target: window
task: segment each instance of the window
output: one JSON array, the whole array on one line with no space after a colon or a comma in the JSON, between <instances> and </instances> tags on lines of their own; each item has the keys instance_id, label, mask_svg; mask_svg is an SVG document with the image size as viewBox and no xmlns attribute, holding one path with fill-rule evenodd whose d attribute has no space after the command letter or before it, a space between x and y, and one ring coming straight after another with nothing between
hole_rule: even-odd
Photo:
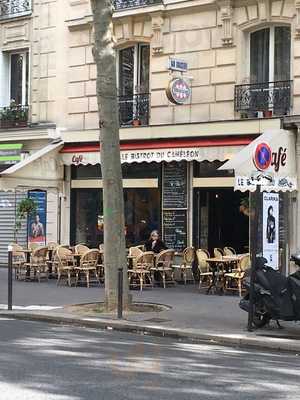
<instances>
[{"instance_id":1,"label":"window","mask_svg":"<svg viewBox=\"0 0 300 400\"><path fill-rule=\"evenodd\" d=\"M15 102L18 105L27 105L28 103L28 52L23 52L25 53L20 53L10 54L10 100Z\"/></svg>"},{"instance_id":2,"label":"window","mask_svg":"<svg viewBox=\"0 0 300 400\"><path fill-rule=\"evenodd\" d=\"M278 115L286 115L290 113L291 107L291 90L292 86L290 69L291 63L291 31L289 26L272 26L250 33L249 40L249 83L235 86L235 110L241 112L249 117L269 117L273 114Z\"/></svg>"},{"instance_id":3,"label":"window","mask_svg":"<svg viewBox=\"0 0 300 400\"><path fill-rule=\"evenodd\" d=\"M120 125L130 125L134 124L141 125L147 125L149 117L149 74L150 52L150 46L145 44L137 44L137 45L126 48L119 51L118 64L118 81L119 97L120 119Z\"/></svg>"},{"instance_id":4,"label":"window","mask_svg":"<svg viewBox=\"0 0 300 400\"><path fill-rule=\"evenodd\" d=\"M290 80L290 66L291 44L291 36L290 27L284 26L276 26L259 30L250 34L250 83L260 83L278 81L285 81Z\"/></svg>"}]
</instances>

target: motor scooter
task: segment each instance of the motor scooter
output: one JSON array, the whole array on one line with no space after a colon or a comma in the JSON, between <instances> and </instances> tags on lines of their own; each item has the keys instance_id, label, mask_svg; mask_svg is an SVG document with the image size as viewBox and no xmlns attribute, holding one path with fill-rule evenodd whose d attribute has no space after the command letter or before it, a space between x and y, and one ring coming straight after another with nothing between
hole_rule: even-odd
<instances>
[{"instance_id":1,"label":"motor scooter","mask_svg":"<svg viewBox=\"0 0 300 400\"><path fill-rule=\"evenodd\" d=\"M280 328L279 320L286 321L300 321L300 269L287 277L267 265L267 260L261 256L256 259L256 267L254 283L253 318L253 323L256 328L260 328L268 324L270 320L275 320ZM250 284L250 277L248 273L244 279L244 284L247 290L246 294L241 300L239 304L240 308L249 313L250 305L249 296ZM291 261L294 261L297 266L300 267L300 253L291 256Z\"/></svg>"}]
</instances>

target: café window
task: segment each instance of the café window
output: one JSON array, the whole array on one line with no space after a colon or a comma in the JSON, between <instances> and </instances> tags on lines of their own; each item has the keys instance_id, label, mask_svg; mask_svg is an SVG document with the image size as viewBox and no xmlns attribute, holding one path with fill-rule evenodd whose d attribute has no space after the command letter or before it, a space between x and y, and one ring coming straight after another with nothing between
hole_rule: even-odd
<instances>
[{"instance_id":1,"label":"caf\u00e9 window","mask_svg":"<svg viewBox=\"0 0 300 400\"><path fill-rule=\"evenodd\" d=\"M158 178L160 177L161 165L155 162L149 163L143 162L145 163L122 164L122 175L124 179L137 179ZM100 164L96 165L84 165L72 166L71 171L72 179L101 179L102 177Z\"/></svg>"},{"instance_id":2,"label":"caf\u00e9 window","mask_svg":"<svg viewBox=\"0 0 300 400\"><path fill-rule=\"evenodd\" d=\"M160 193L158 188L129 188L124 190L124 205L125 221L126 243L127 247L145 242L153 229L160 229ZM103 220L103 191L100 189L72 189L71 200L71 242L73 245L79 243L84 243L93 248L97 248L104 241Z\"/></svg>"},{"instance_id":3,"label":"caf\u00e9 window","mask_svg":"<svg viewBox=\"0 0 300 400\"><path fill-rule=\"evenodd\" d=\"M234 175L233 171L229 170L218 170L218 168L222 166L226 161L212 161L214 162L205 161L199 162L195 161L194 164L193 168L194 172L194 176L195 178L216 177L233 177Z\"/></svg>"}]
</instances>

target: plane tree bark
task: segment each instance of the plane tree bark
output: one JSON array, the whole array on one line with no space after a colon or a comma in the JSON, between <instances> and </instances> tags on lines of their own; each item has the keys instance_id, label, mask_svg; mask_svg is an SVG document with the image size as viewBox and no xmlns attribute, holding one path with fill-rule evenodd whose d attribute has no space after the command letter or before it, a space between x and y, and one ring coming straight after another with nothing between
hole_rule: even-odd
<instances>
[{"instance_id":1,"label":"plane tree bark","mask_svg":"<svg viewBox=\"0 0 300 400\"><path fill-rule=\"evenodd\" d=\"M95 41L93 49L93 54L97 69L96 91L97 95L99 118L99 135L103 189L104 238L105 293L106 308L111 310L116 309L117 301L118 267L123 267L123 304L126 308L129 304L129 295L126 259L125 238L124 204L120 155L119 124L119 118L116 75L116 52L114 48L112 19L113 7L112 0L91 0Z\"/></svg>"}]
</instances>

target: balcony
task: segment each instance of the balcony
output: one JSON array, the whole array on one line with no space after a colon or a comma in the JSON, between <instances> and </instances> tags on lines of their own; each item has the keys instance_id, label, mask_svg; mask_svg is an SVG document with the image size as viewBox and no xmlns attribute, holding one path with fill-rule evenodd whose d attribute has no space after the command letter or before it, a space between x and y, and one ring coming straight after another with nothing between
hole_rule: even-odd
<instances>
[{"instance_id":1,"label":"balcony","mask_svg":"<svg viewBox=\"0 0 300 400\"><path fill-rule=\"evenodd\" d=\"M28 14L31 12L31 0L0 0L0 19L11 18L20 16Z\"/></svg>"},{"instance_id":2,"label":"balcony","mask_svg":"<svg viewBox=\"0 0 300 400\"><path fill-rule=\"evenodd\" d=\"M29 106L17 105L12 106L11 104L11 106L0 108L0 129L15 128L24 127L28 126L28 122Z\"/></svg>"},{"instance_id":3,"label":"balcony","mask_svg":"<svg viewBox=\"0 0 300 400\"><path fill-rule=\"evenodd\" d=\"M278 81L274 82L268 82L253 84L235 85L235 95L234 99L235 103L235 111L238 111L246 117L258 117L260 113L264 116L281 115L290 115L292 100L291 98L293 81Z\"/></svg>"},{"instance_id":4,"label":"balcony","mask_svg":"<svg viewBox=\"0 0 300 400\"><path fill-rule=\"evenodd\" d=\"M118 96L119 108L119 123L121 127L128 126L147 126L149 123L149 114L150 94L146 93L136 94L128 96Z\"/></svg>"},{"instance_id":5,"label":"balcony","mask_svg":"<svg viewBox=\"0 0 300 400\"><path fill-rule=\"evenodd\" d=\"M162 2L162 0L114 0L114 6L115 10L119 11L120 10L124 10L132 8L136 8L154 5L163 3Z\"/></svg>"}]
</instances>

